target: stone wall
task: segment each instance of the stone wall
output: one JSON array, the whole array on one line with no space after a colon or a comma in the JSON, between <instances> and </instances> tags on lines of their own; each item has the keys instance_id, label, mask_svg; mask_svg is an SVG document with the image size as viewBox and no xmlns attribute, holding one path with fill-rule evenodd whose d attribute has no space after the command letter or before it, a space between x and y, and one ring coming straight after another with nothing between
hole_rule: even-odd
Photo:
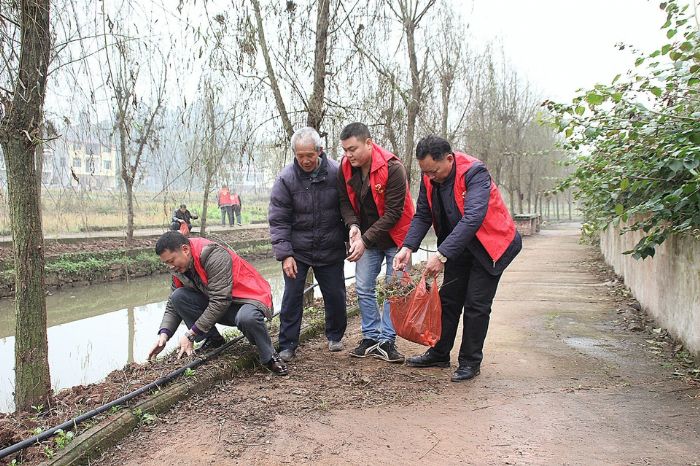
<instances>
[{"instance_id":1,"label":"stone wall","mask_svg":"<svg viewBox=\"0 0 700 466\"><path fill-rule=\"evenodd\" d=\"M682 341L687 350L694 354L696 358L700 358L700 240L686 237L672 237L657 248L655 257L637 260L622 253L633 248L642 236L640 232L629 232L620 237L619 230L611 225L605 232L601 232L600 246L607 263L612 266L617 274L621 276L643 308L651 315L678 340Z\"/></svg>"}]
</instances>

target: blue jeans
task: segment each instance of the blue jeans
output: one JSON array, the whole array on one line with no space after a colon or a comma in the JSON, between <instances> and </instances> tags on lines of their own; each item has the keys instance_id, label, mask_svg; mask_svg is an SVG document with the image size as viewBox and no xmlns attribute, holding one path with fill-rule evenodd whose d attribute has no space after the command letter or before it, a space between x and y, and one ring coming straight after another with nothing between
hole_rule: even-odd
<instances>
[{"instance_id":1,"label":"blue jeans","mask_svg":"<svg viewBox=\"0 0 700 466\"><path fill-rule=\"evenodd\" d=\"M388 299L384 303L383 310L380 314L376 293L376 283L383 262L386 261L386 281L393 275L392 263L397 251L396 246L385 250L373 249L366 249L363 255L356 263L355 284L360 309L363 338L370 339L380 342L394 342L396 335L390 316Z\"/></svg>"}]
</instances>

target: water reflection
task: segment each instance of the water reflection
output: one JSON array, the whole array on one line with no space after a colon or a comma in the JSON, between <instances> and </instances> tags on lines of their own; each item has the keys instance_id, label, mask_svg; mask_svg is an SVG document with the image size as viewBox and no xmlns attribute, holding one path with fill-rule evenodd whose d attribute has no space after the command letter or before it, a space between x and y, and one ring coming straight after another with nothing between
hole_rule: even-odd
<instances>
[{"instance_id":1,"label":"water reflection","mask_svg":"<svg viewBox=\"0 0 700 466\"><path fill-rule=\"evenodd\" d=\"M170 288L168 274L125 282L102 284L59 291L47 297L47 308L49 359L52 385L55 391L77 385L99 382L110 372L130 362L145 362L147 354L156 338ZM0 411L5 412L13 410L14 366L14 303L10 299L0 300L0 393ZM280 263L271 258L255 262L255 266L271 284L276 310L281 302L284 286ZM166 347L166 351L173 349L185 328L181 325ZM345 262L345 277L353 276L355 267L353 263ZM426 259L426 253L420 250L414 257L414 262ZM320 298L320 291L316 288L315 294ZM434 241L427 247L434 249Z\"/></svg>"}]
</instances>

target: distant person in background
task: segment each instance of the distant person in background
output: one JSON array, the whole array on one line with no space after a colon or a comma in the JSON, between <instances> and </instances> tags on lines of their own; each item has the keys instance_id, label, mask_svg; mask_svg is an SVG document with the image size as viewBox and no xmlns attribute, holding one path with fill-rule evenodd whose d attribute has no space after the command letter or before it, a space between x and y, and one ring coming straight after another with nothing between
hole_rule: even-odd
<instances>
[{"instance_id":1,"label":"distant person in background","mask_svg":"<svg viewBox=\"0 0 700 466\"><path fill-rule=\"evenodd\" d=\"M179 208L175 210L172 217L171 230L179 231L182 224L186 224L190 232L192 229L191 221L194 219L198 219L198 216L190 213L185 204L181 204Z\"/></svg>"},{"instance_id":2,"label":"distant person in background","mask_svg":"<svg viewBox=\"0 0 700 466\"><path fill-rule=\"evenodd\" d=\"M282 262L285 286L280 315L280 330L279 337L280 355L285 362L293 359L298 345L302 320L305 281L309 268L313 269L323 297L325 314L325 330L329 351L335 352L343 350L342 340L347 326L346 303L346 291L344 279L345 239L346 233L340 212L337 175L339 164L324 153L320 136L314 128L306 127L296 131L290 140L295 160L285 167L275 181L271 194L268 217L272 246L276 259Z\"/></svg>"},{"instance_id":3,"label":"distant person in background","mask_svg":"<svg viewBox=\"0 0 700 466\"><path fill-rule=\"evenodd\" d=\"M234 214L235 214L238 226L242 226L241 219L241 214L242 204L240 196L235 190L231 196L232 209Z\"/></svg>"},{"instance_id":4,"label":"distant person in background","mask_svg":"<svg viewBox=\"0 0 700 466\"><path fill-rule=\"evenodd\" d=\"M227 185L223 185L219 191L217 197L217 202L219 207L221 211L221 226L225 225L225 221L227 214L229 221L229 226L233 226L233 210L232 203L231 194Z\"/></svg>"}]
</instances>

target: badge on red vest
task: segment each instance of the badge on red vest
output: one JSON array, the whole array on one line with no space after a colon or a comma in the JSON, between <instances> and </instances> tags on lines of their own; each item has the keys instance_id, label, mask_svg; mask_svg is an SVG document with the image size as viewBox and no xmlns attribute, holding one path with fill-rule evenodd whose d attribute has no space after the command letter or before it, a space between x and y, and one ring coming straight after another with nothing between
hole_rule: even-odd
<instances>
[{"instance_id":1,"label":"badge on red vest","mask_svg":"<svg viewBox=\"0 0 700 466\"><path fill-rule=\"evenodd\" d=\"M388 179L388 164L390 160L395 159L400 162L398 157L375 143L372 143L372 163L370 169L370 189L377 209L380 216L383 216L385 211L385 199L386 187ZM410 226L415 210L410 193L410 188L407 181L406 186L406 195L404 201L404 206L401 218L397 222L388 232L397 247L401 247ZM341 163L341 167L345 181L350 202L356 215L359 215L359 206L358 195L349 184L350 179L352 176L352 167L346 156Z\"/></svg>"}]
</instances>

